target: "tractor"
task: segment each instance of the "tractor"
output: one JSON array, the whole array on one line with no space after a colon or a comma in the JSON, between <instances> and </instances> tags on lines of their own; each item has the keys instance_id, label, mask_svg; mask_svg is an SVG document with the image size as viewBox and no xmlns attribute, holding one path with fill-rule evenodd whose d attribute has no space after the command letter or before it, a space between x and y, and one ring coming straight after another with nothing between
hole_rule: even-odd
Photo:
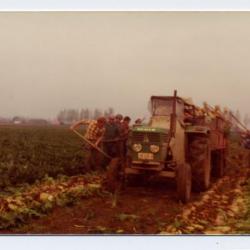
<instances>
[{"instance_id":1,"label":"tractor","mask_svg":"<svg viewBox=\"0 0 250 250\"><path fill-rule=\"evenodd\" d=\"M209 188L212 173L220 178L223 175L225 163L225 151L227 143L226 137L224 132L225 120L220 116L216 116L212 118L203 114L198 107L188 102L183 98L177 96L177 91L175 91L173 96L151 96L151 111L152 115L148 124L144 125L134 126L130 132L127 144L127 154L122 169L123 175L125 180L132 176L158 176L175 179L178 199L185 203L189 201L191 197L191 190L198 191L204 191Z\"/></svg>"}]
</instances>

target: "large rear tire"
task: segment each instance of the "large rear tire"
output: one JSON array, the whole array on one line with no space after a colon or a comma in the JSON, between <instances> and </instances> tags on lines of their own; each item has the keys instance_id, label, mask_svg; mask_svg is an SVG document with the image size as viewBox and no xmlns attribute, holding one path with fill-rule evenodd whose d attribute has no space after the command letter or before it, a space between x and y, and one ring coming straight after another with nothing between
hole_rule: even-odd
<instances>
[{"instance_id":1,"label":"large rear tire","mask_svg":"<svg viewBox=\"0 0 250 250\"><path fill-rule=\"evenodd\" d=\"M191 196L192 179L191 168L189 164L185 163L183 164L178 165L177 172L176 180L177 182L177 189L178 199L182 201L183 203L187 203L190 200Z\"/></svg>"},{"instance_id":2,"label":"large rear tire","mask_svg":"<svg viewBox=\"0 0 250 250\"><path fill-rule=\"evenodd\" d=\"M194 137L192 141L189 146L189 161L191 165L192 173L192 182L194 191L204 191L208 189L210 185L211 169L211 152L208 138L204 137Z\"/></svg>"}]
</instances>

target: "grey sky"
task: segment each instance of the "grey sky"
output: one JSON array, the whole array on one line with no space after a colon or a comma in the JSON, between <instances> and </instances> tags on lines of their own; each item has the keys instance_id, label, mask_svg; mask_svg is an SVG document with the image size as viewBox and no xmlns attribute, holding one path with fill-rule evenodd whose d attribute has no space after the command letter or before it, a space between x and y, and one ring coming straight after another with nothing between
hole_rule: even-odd
<instances>
[{"instance_id":1,"label":"grey sky","mask_svg":"<svg viewBox=\"0 0 250 250\"><path fill-rule=\"evenodd\" d=\"M1 12L0 20L0 116L8 116L19 115L49 118L55 117L59 110L65 108L98 107L104 109L110 106L120 113L131 115L133 118L147 114L147 103L150 95L171 95L176 88L180 96L192 97L195 103L200 104L205 100L212 105L218 104L229 107L234 110L240 109L243 114L248 112L250 85L250 12L47 12L5 13Z\"/></svg>"}]
</instances>

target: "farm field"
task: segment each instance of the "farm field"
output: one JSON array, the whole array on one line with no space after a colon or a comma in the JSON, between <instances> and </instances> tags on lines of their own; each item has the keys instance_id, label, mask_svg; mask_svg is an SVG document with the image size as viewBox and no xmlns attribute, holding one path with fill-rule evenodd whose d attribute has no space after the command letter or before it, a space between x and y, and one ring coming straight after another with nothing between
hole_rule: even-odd
<instances>
[{"instance_id":1,"label":"farm field","mask_svg":"<svg viewBox=\"0 0 250 250\"><path fill-rule=\"evenodd\" d=\"M249 211L249 172L248 151L240 148L235 138L230 145L227 168L227 174L221 179L213 179L210 189L204 193L193 193L191 203L183 204L177 200L174 181L152 180L145 184L140 182L128 186L116 195L109 192L102 187L103 172L85 173L83 164L84 154L81 140L77 137L66 127L36 127L14 126L0 126L1 163L0 222L0 234L7 234L135 234L213 234L246 233L250 232L248 221Z\"/></svg>"},{"instance_id":2,"label":"farm field","mask_svg":"<svg viewBox=\"0 0 250 250\"><path fill-rule=\"evenodd\" d=\"M60 126L44 126L0 126L0 187L24 183L32 183L43 178L47 175L53 177L60 175L71 175L82 174L84 171L83 161L84 155L82 148L82 141L70 131L68 127Z\"/></svg>"}]
</instances>

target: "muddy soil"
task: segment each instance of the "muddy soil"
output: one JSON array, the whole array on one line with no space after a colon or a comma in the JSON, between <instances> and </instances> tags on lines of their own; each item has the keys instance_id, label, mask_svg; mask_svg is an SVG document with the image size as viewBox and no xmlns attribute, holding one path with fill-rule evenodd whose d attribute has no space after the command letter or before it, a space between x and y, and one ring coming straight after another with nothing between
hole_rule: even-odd
<instances>
[{"instance_id":1,"label":"muddy soil","mask_svg":"<svg viewBox=\"0 0 250 250\"><path fill-rule=\"evenodd\" d=\"M30 220L27 224L18 228L11 228L7 230L0 230L0 234L109 234L194 234L218 234L235 233L233 224L239 219L243 210L241 197L245 186L249 177L249 167L239 168L232 171L220 180L213 179L211 187L208 191L201 193L193 193L191 202L187 204L183 204L177 200L174 182L158 181L154 181L128 187L116 196L106 192L94 197L80 200L75 205L64 207L58 207L42 218Z\"/></svg>"},{"instance_id":2,"label":"muddy soil","mask_svg":"<svg viewBox=\"0 0 250 250\"><path fill-rule=\"evenodd\" d=\"M174 183L161 181L160 183L154 181L143 185L133 185L128 187L116 196L109 193L105 193L99 196L81 200L76 204L70 207L56 208L49 214L39 219L33 219L26 225L19 228L0 231L3 234L7 233L11 234L15 233L28 234L112 234L116 233L129 234L156 234L161 232L168 225L174 222L176 215L182 211L184 205L177 200ZM201 194L195 194L192 198L193 201L198 200Z\"/></svg>"}]
</instances>

